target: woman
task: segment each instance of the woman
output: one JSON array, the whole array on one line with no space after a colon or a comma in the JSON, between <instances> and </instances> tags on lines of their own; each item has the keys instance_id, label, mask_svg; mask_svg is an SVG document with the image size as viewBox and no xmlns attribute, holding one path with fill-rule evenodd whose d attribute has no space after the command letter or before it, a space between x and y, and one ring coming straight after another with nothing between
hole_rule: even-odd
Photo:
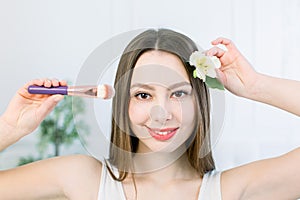
<instances>
[{"instance_id":1,"label":"woman","mask_svg":"<svg viewBox=\"0 0 300 200\"><path fill-rule=\"evenodd\" d=\"M158 30L149 30L139 35L130 42L121 58L115 81L116 96L113 101L113 114L110 158L103 164L93 158L85 156L70 156L53 158L6 171L0 171L0 195L5 199L52 199L56 198L79 199L223 199L294 199L300 196L298 184L300 177L297 173L300 163L300 153L298 149L280 157L256 162L222 172L215 172L208 139L209 121L208 89L200 79L194 79L192 75L193 68L186 63L192 52L197 50L196 45L186 36L170 30L162 29ZM277 79L257 73L229 40L221 38L213 41L213 45L224 44L228 51L215 47L207 51L207 55L216 55L220 60L222 65L218 71L220 79L227 89L238 95L270 104L300 115L299 107L289 96L274 99L279 93L276 83L288 85L289 90L297 92L300 87L299 82ZM0 150L10 145L35 129L42 120L62 98L58 95L48 96L27 94L26 86L20 89L0 119ZM41 80L36 80L28 84L43 85L47 87L67 84L64 82ZM156 69L173 75L159 78ZM150 75L150 79L144 79ZM299 108L291 107L295 105Z\"/></svg>"}]
</instances>

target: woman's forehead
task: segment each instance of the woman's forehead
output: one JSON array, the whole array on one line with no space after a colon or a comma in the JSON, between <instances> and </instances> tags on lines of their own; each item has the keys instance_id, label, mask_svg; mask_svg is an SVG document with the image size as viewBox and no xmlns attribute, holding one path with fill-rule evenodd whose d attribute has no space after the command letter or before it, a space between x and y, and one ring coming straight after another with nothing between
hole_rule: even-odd
<instances>
[{"instance_id":1,"label":"woman's forehead","mask_svg":"<svg viewBox=\"0 0 300 200\"><path fill-rule=\"evenodd\" d=\"M178 57L173 54L162 51L158 51L152 50L154 51L149 51L141 55L136 64L133 70L133 75L131 80L132 84L139 83L144 83L142 84L151 83L155 83L165 85L171 85L180 82L189 82L189 78L182 62Z\"/></svg>"},{"instance_id":2,"label":"woman's forehead","mask_svg":"<svg viewBox=\"0 0 300 200\"><path fill-rule=\"evenodd\" d=\"M182 62L179 57L174 54L165 51L157 50L150 50L152 51L147 51L142 54L138 59L135 65L135 67L143 66L144 65L155 64L172 67L173 68L183 68L183 66Z\"/></svg>"},{"instance_id":3,"label":"woman's forehead","mask_svg":"<svg viewBox=\"0 0 300 200\"><path fill-rule=\"evenodd\" d=\"M131 81L131 85L140 84L155 84L165 86L167 87L181 82L190 83L185 71L184 70L185 74L180 73L172 68L161 65L150 64L148 65L143 65L133 69L133 72Z\"/></svg>"}]
</instances>

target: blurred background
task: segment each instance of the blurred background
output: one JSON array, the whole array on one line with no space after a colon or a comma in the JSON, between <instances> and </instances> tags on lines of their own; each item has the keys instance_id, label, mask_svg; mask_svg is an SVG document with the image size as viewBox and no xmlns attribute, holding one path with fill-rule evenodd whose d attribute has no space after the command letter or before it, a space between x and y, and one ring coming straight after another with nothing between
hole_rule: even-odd
<instances>
[{"instance_id":1,"label":"blurred background","mask_svg":"<svg viewBox=\"0 0 300 200\"><path fill-rule=\"evenodd\" d=\"M0 105L0 113L4 112L7 105L17 89L31 79L40 78L52 78L65 79L71 82L75 82L80 69L84 62L91 52L105 41L118 34L135 29L151 27L157 28L163 27L181 31L195 40L202 48L207 49L211 47L210 42L217 37L222 36L231 38L257 71L279 77L300 80L300 66L299 62L300 40L300 0L294 0L188 0L184 1L164 0L141 1L137 0L24 0L0 0ZM226 116L221 135L213 150L218 169L222 170L260 159L281 155L299 146L300 142L300 118L270 106L237 97L226 92ZM18 142L0 153L0 169L6 169L35 159L49 157L56 155L58 150L59 155L79 153L87 154L74 131L64 132L59 143L55 142L51 136L51 123L59 120L54 113L47 122L34 133ZM59 128L63 130L73 125L64 124ZM68 116L68 107L63 112Z\"/></svg>"}]
</instances>

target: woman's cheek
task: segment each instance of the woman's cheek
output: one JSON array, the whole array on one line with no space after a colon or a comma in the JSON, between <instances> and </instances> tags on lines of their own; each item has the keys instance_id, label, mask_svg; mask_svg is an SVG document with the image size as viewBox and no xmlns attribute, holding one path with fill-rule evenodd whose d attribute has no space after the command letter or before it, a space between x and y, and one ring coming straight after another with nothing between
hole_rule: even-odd
<instances>
[{"instance_id":1,"label":"woman's cheek","mask_svg":"<svg viewBox=\"0 0 300 200\"><path fill-rule=\"evenodd\" d=\"M186 121L186 119L189 119L194 118L194 103L192 99L190 98L179 101L173 101L173 104L171 108L172 110L172 112L177 121L182 122L182 121Z\"/></svg>"},{"instance_id":2,"label":"woman's cheek","mask_svg":"<svg viewBox=\"0 0 300 200\"><path fill-rule=\"evenodd\" d=\"M192 124L194 122L195 114L195 105L193 101L191 100L187 101L186 101L181 104L181 111L180 109L181 115L181 119L183 120L180 120L184 123Z\"/></svg>"},{"instance_id":3,"label":"woman's cheek","mask_svg":"<svg viewBox=\"0 0 300 200\"><path fill-rule=\"evenodd\" d=\"M146 121L147 121L149 115L148 112L148 106L142 103L130 102L129 107L129 117L131 121L131 123L136 124L140 124Z\"/></svg>"}]
</instances>

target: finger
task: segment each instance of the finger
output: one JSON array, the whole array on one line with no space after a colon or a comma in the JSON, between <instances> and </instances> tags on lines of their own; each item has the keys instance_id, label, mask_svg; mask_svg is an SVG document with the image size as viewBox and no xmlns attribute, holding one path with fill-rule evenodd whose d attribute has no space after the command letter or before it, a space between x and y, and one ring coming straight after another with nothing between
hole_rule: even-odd
<instances>
[{"instance_id":1,"label":"finger","mask_svg":"<svg viewBox=\"0 0 300 200\"><path fill-rule=\"evenodd\" d=\"M43 85L46 87L51 87L52 85L52 83L50 79L44 79L44 81Z\"/></svg>"},{"instance_id":2,"label":"finger","mask_svg":"<svg viewBox=\"0 0 300 200\"><path fill-rule=\"evenodd\" d=\"M219 69L217 68L215 69L217 78L223 85L226 85L226 78L225 74Z\"/></svg>"},{"instance_id":3,"label":"finger","mask_svg":"<svg viewBox=\"0 0 300 200\"><path fill-rule=\"evenodd\" d=\"M59 80L54 78L54 79L51 80L52 83L53 84L51 85L55 87L60 86L60 84Z\"/></svg>"},{"instance_id":4,"label":"finger","mask_svg":"<svg viewBox=\"0 0 300 200\"><path fill-rule=\"evenodd\" d=\"M30 85L36 85L40 86L44 84L44 80L42 79L36 79L32 80L27 83L26 83L25 87L28 87Z\"/></svg>"},{"instance_id":5,"label":"finger","mask_svg":"<svg viewBox=\"0 0 300 200\"><path fill-rule=\"evenodd\" d=\"M58 79L54 78L52 80L48 79L35 79L28 82L25 86L26 87L28 87L30 85L35 85L42 86L46 84L48 87L55 86L53 87L59 86L63 86L67 85L67 82L64 80L59 81ZM52 84L51 85L51 86L48 85Z\"/></svg>"},{"instance_id":6,"label":"finger","mask_svg":"<svg viewBox=\"0 0 300 200\"><path fill-rule=\"evenodd\" d=\"M62 80L59 82L61 86L66 86L67 85L67 81L63 80Z\"/></svg>"},{"instance_id":7,"label":"finger","mask_svg":"<svg viewBox=\"0 0 300 200\"><path fill-rule=\"evenodd\" d=\"M38 119L43 119L52 111L59 101L60 101L65 97L62 95L53 95L51 96L44 101L37 110L36 114Z\"/></svg>"},{"instance_id":8,"label":"finger","mask_svg":"<svg viewBox=\"0 0 300 200\"><path fill-rule=\"evenodd\" d=\"M226 46L227 45L231 44L232 43L231 40L223 37L218 37L218 38L212 41L211 43L214 45L222 44Z\"/></svg>"},{"instance_id":9,"label":"finger","mask_svg":"<svg viewBox=\"0 0 300 200\"><path fill-rule=\"evenodd\" d=\"M64 80L60 81L58 79L54 78L53 79L49 80L51 79L45 79L44 81L44 85L47 87L53 87L51 86L55 87L68 85L66 84L68 83Z\"/></svg>"},{"instance_id":10,"label":"finger","mask_svg":"<svg viewBox=\"0 0 300 200\"><path fill-rule=\"evenodd\" d=\"M216 46L214 47L213 47L205 52L207 56L215 56L219 58L223 56L226 51Z\"/></svg>"},{"instance_id":11,"label":"finger","mask_svg":"<svg viewBox=\"0 0 300 200\"><path fill-rule=\"evenodd\" d=\"M234 44L231 40L223 37L220 37L216 39L211 42L213 46L214 45L218 45L220 44L225 45L225 46L228 50L235 49L236 49L235 45Z\"/></svg>"}]
</instances>

